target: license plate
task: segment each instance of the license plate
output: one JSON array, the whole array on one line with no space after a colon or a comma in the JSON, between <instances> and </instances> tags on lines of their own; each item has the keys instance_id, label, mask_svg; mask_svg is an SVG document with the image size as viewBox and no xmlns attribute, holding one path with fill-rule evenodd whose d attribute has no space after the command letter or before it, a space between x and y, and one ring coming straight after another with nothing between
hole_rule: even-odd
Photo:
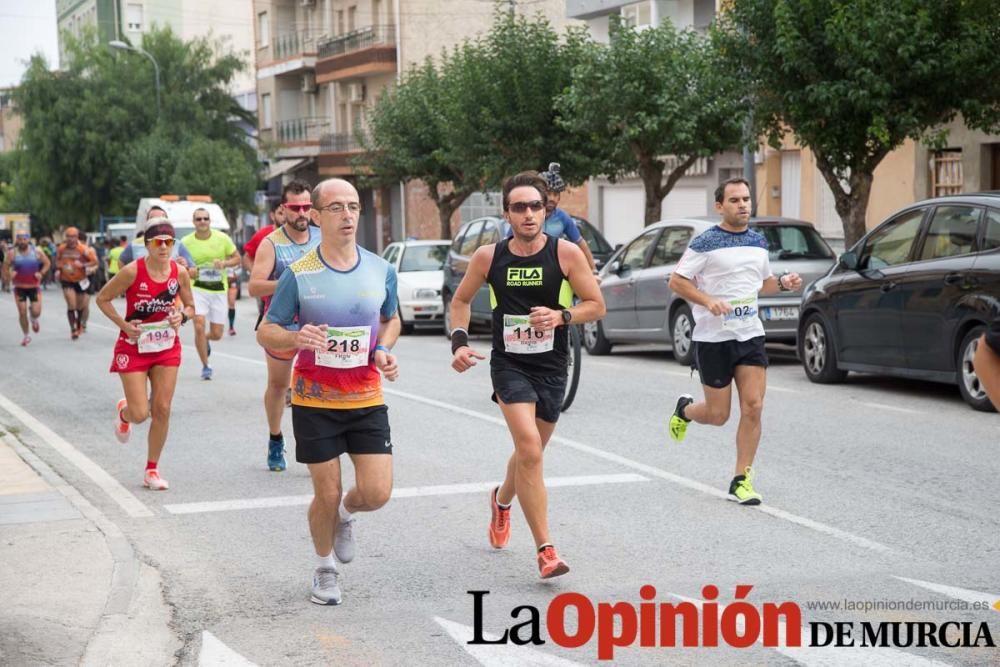
<instances>
[{"instance_id":1,"label":"license plate","mask_svg":"<svg viewBox=\"0 0 1000 667\"><path fill-rule=\"evenodd\" d=\"M761 307L764 320L796 320L799 316L799 308L794 306L787 307Z\"/></svg>"}]
</instances>

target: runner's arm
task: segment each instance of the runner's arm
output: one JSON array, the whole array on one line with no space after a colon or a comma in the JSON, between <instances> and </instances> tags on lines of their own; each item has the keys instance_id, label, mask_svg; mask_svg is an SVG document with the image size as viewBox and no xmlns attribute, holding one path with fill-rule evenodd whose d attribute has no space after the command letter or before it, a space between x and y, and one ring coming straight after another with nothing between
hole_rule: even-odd
<instances>
[{"instance_id":1,"label":"runner's arm","mask_svg":"<svg viewBox=\"0 0 1000 667\"><path fill-rule=\"evenodd\" d=\"M125 293L135 280L137 275L137 267L136 263L130 263L121 269L100 291L95 298L97 306L103 314L131 338L139 334L138 328L129 323L115 308L112 301Z\"/></svg>"},{"instance_id":2,"label":"runner's arm","mask_svg":"<svg viewBox=\"0 0 1000 667\"><path fill-rule=\"evenodd\" d=\"M605 315L606 309L604 299L597 282L582 252L572 242L560 240L557 249L559 265L580 302L568 308L572 316L571 323L583 323L601 319ZM542 307L532 308L531 321L532 325L543 329L553 329L564 324L561 311Z\"/></svg>"},{"instance_id":3,"label":"runner's arm","mask_svg":"<svg viewBox=\"0 0 1000 667\"><path fill-rule=\"evenodd\" d=\"M732 310L732 305L725 301L707 294L697 287L692 280L680 274L675 270L671 275L668 285L671 291L689 303L697 304L706 308L714 315L722 315Z\"/></svg>"},{"instance_id":4,"label":"runner's arm","mask_svg":"<svg viewBox=\"0 0 1000 667\"><path fill-rule=\"evenodd\" d=\"M37 256L41 264L40 272L42 276L45 276L48 272L51 266L51 262L47 256L43 251L36 250Z\"/></svg>"},{"instance_id":5,"label":"runner's arm","mask_svg":"<svg viewBox=\"0 0 1000 667\"><path fill-rule=\"evenodd\" d=\"M270 279L275 264L275 250L272 242L266 241L259 246L253 261L248 286L248 292L251 297L258 298L274 294L278 281Z\"/></svg>"},{"instance_id":6,"label":"runner's arm","mask_svg":"<svg viewBox=\"0 0 1000 667\"><path fill-rule=\"evenodd\" d=\"M187 320L192 320L195 316L195 309L193 300L193 296L190 279L185 271L178 269L178 276L179 296L181 301L182 307L180 312L184 315Z\"/></svg>"},{"instance_id":7,"label":"runner's arm","mask_svg":"<svg viewBox=\"0 0 1000 667\"><path fill-rule=\"evenodd\" d=\"M451 321L454 329L462 329L467 331L471 318L471 304L480 287L485 283L488 271L493 259L495 244L490 244L481 247L475 251L469 263L466 273L452 298L451 307Z\"/></svg>"},{"instance_id":8,"label":"runner's arm","mask_svg":"<svg viewBox=\"0 0 1000 667\"><path fill-rule=\"evenodd\" d=\"M12 261L12 254L9 250L4 259L2 265L2 270L0 273L4 280L8 281L12 279L11 271Z\"/></svg>"},{"instance_id":9,"label":"runner's arm","mask_svg":"<svg viewBox=\"0 0 1000 667\"><path fill-rule=\"evenodd\" d=\"M762 287L758 294L765 295L773 294L781 291L793 291L801 287L802 282L798 273L788 273L777 276L771 276L763 281Z\"/></svg>"},{"instance_id":10,"label":"runner's arm","mask_svg":"<svg viewBox=\"0 0 1000 667\"><path fill-rule=\"evenodd\" d=\"M291 331L285 328L292 325L296 320L299 312L298 287L294 273L289 270L282 274L267 313L258 329L256 339L260 346L277 351L284 351L296 349L310 349L316 351L326 350L327 339L326 334L326 325L304 323L298 331Z\"/></svg>"}]
</instances>

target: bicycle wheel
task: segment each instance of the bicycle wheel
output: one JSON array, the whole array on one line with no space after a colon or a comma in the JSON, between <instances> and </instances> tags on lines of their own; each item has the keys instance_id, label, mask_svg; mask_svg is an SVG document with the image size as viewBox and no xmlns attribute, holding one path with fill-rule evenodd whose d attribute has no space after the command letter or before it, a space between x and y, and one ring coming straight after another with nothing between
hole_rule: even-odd
<instances>
[{"instance_id":1,"label":"bicycle wheel","mask_svg":"<svg viewBox=\"0 0 1000 667\"><path fill-rule=\"evenodd\" d=\"M582 335L580 329L580 325L573 325L569 327L569 353L568 376L567 380L566 391L562 405L562 411L568 410L574 400L578 389L581 369L581 361Z\"/></svg>"}]
</instances>

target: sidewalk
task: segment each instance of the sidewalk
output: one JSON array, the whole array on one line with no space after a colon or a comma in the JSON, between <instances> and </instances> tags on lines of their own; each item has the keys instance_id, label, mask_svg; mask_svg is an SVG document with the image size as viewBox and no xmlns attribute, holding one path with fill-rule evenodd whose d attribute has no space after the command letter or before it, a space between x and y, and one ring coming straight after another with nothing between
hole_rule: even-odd
<instances>
[{"instance_id":1,"label":"sidewalk","mask_svg":"<svg viewBox=\"0 0 1000 667\"><path fill-rule=\"evenodd\" d=\"M169 628L170 614L163 600L158 571L138 560L121 531L14 436L0 428L0 525L0 588L3 600L0 610L0 664L105 665L173 665L180 642Z\"/></svg>"}]
</instances>

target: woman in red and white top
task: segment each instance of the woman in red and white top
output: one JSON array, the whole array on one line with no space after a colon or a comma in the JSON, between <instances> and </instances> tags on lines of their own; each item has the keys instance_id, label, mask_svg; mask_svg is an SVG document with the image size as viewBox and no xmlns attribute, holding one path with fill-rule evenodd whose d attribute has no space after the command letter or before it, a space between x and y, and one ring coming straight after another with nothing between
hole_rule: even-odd
<instances>
[{"instance_id":1,"label":"woman in red and white top","mask_svg":"<svg viewBox=\"0 0 1000 667\"><path fill-rule=\"evenodd\" d=\"M170 255L176 241L174 227L164 218L149 220L145 234L145 243L148 255L124 266L96 297L100 310L122 330L115 346L111 372L119 374L125 395L116 405L115 436L121 443L128 442L132 425L144 422L151 414L152 420L148 435L148 458L143 485L153 490L167 490L168 482L159 476L158 463L167 436L171 406L181 359L181 345L178 333L179 327L194 316L193 298L187 271L180 271ZM122 317L111 302L123 293L126 297L126 315ZM148 405L147 380L151 386L152 406Z\"/></svg>"}]
</instances>

